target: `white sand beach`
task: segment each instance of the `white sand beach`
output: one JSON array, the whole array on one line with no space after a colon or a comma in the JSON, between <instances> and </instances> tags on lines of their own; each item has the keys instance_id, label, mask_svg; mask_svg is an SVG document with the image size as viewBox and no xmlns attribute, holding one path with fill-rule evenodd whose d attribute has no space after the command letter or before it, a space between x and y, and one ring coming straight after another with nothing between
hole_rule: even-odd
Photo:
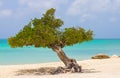
<instances>
[{"instance_id":1,"label":"white sand beach","mask_svg":"<svg viewBox=\"0 0 120 78\"><path fill-rule=\"evenodd\" d=\"M37 64L33 64L17 65L0 65L0 78L120 78L120 58L112 58L108 59L94 59L79 61L78 62L82 67L82 71L83 69L82 73L71 73L73 74L69 73L64 74L52 75L21 75L17 76L16 73L16 71L23 69L36 69L42 67L52 67L63 66L63 64L59 62L47 63Z\"/></svg>"}]
</instances>

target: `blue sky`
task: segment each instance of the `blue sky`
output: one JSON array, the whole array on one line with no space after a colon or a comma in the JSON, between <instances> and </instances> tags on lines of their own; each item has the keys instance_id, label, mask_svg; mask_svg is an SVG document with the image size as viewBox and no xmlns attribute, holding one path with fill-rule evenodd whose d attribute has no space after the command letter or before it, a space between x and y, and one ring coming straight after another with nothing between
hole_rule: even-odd
<instances>
[{"instance_id":1,"label":"blue sky","mask_svg":"<svg viewBox=\"0 0 120 78\"><path fill-rule=\"evenodd\" d=\"M120 38L120 0L0 0L0 38L7 38L13 36L21 29L32 19L35 17L40 18L41 16L47 9L52 8L56 8L56 17L61 18L64 22L64 28L66 27L70 27L74 26L79 27L77 26L83 27L86 29L90 29L94 31L94 38Z\"/></svg>"}]
</instances>

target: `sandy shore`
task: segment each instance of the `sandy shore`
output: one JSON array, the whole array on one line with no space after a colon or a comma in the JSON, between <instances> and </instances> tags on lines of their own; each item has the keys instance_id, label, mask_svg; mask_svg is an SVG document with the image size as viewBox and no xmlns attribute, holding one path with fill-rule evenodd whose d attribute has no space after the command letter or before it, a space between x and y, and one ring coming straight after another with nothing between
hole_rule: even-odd
<instances>
[{"instance_id":1,"label":"sandy shore","mask_svg":"<svg viewBox=\"0 0 120 78\"><path fill-rule=\"evenodd\" d=\"M82 66L83 72L84 73L72 73L74 74L69 73L65 74L51 75L41 75L43 76L37 75L24 75L16 76L16 71L23 69L36 69L42 67L50 67L65 66L61 63L59 62L47 63L37 64L33 64L17 65L0 65L0 78L105 78L103 77L110 78L120 78L120 58L111 58L109 59L101 59L103 60L96 59L92 60L94 59L89 60L79 61L77 62Z\"/></svg>"}]
</instances>

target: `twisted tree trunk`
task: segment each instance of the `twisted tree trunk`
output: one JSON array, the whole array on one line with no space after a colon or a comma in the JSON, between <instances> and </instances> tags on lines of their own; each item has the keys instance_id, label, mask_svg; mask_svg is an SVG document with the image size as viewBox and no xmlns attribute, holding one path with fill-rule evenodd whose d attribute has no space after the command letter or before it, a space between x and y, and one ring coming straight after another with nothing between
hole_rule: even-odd
<instances>
[{"instance_id":1,"label":"twisted tree trunk","mask_svg":"<svg viewBox=\"0 0 120 78\"><path fill-rule=\"evenodd\" d=\"M64 63L66 68L64 69L67 69L73 72L81 72L81 66L78 65L75 59L68 58L64 52L61 47L57 46L53 46L55 47L52 47L52 50L56 52L61 61Z\"/></svg>"}]
</instances>

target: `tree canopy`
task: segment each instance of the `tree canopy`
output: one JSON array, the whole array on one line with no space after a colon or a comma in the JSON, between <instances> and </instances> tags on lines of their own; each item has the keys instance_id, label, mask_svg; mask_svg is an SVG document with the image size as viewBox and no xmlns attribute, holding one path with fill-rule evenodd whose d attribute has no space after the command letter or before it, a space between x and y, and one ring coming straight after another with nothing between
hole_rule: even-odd
<instances>
[{"instance_id":1,"label":"tree canopy","mask_svg":"<svg viewBox=\"0 0 120 78\"><path fill-rule=\"evenodd\" d=\"M17 36L10 37L8 40L9 43L13 48L18 47L29 46L42 47L46 47L50 48L55 45L60 46L62 48L66 46L70 46L74 44L83 42L84 41L88 41L93 39L93 32L91 30L87 30L87 31L83 28L80 27L78 28L73 27L69 28L65 28L65 29L61 31L60 28L64 23L61 19L57 18L55 18L55 9L51 8L52 9L47 10L45 14L40 18L35 18L32 20L26 25L24 27L18 34L15 35Z\"/></svg>"}]
</instances>

